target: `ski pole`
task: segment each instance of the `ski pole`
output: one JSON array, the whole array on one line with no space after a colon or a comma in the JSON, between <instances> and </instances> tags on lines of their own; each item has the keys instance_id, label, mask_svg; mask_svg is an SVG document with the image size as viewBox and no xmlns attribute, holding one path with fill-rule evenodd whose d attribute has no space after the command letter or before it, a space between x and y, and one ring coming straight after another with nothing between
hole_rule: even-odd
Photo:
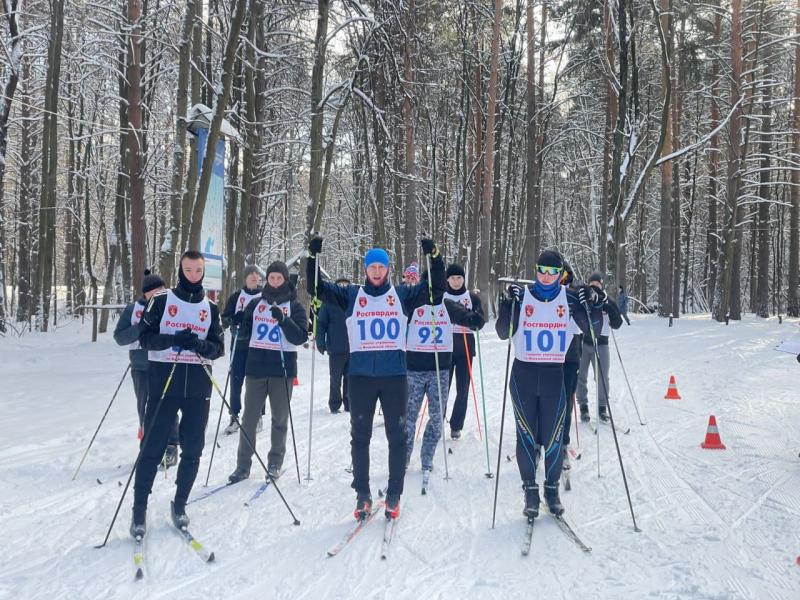
<instances>
[{"instance_id":1,"label":"ski pole","mask_svg":"<svg viewBox=\"0 0 800 600\"><path fill-rule=\"evenodd\" d=\"M484 423L484 440L487 464L487 471L485 475L488 479L494 476L491 470L488 435L488 423L486 413L485 394L480 342L479 331L475 330L476 342L476 348L479 367L479 372L481 384L481 395Z\"/></svg>"},{"instance_id":2,"label":"ski pole","mask_svg":"<svg viewBox=\"0 0 800 600\"><path fill-rule=\"evenodd\" d=\"M267 467L258 453L253 442L247 433L242 427L237 415L232 415L239 426L240 435L242 435L262 467L268 478L283 502L294 521L293 525L300 525L300 522L295 515L279 488L276 481L269 472ZM230 407L222 392L207 365L201 361L201 365L209 378L214 388L220 396L226 407L230 410Z\"/></svg>"},{"instance_id":3,"label":"ski pole","mask_svg":"<svg viewBox=\"0 0 800 600\"><path fill-rule=\"evenodd\" d=\"M615 347L620 363L632 401L636 410L639 421L642 426L647 424L642 420L636 400L622 359L613 329L611 329L612 338L614 342Z\"/></svg>"},{"instance_id":4,"label":"ski pole","mask_svg":"<svg viewBox=\"0 0 800 600\"><path fill-rule=\"evenodd\" d=\"M312 355L311 378L309 416L308 445L308 456L306 481L311 481L312 432L315 379L316 345L317 327L317 316L319 269L318 257L314 256L314 294L312 298L312 316L313 320L312 329L312 343L311 347Z\"/></svg>"},{"instance_id":5,"label":"ski pole","mask_svg":"<svg viewBox=\"0 0 800 600\"><path fill-rule=\"evenodd\" d=\"M471 357L470 357L466 333L462 333L466 356L469 377L472 393L476 418L479 434L479 439L483 439L477 402L477 398L474 381Z\"/></svg>"},{"instance_id":6,"label":"ski pole","mask_svg":"<svg viewBox=\"0 0 800 600\"><path fill-rule=\"evenodd\" d=\"M129 362L118 385L90 441L73 475L72 480L73 482L75 480L80 470L105 419L130 369L130 364Z\"/></svg>"},{"instance_id":7,"label":"ski pole","mask_svg":"<svg viewBox=\"0 0 800 600\"><path fill-rule=\"evenodd\" d=\"M123 502L141 458L143 450L146 446L153 428L146 425L144 435L135 461L130 473L103 541L100 545L94 547L100 549L106 546L112 530L117 518ZM173 378L174 372L178 363L180 355L183 349L181 348L176 355L158 402L153 413L153 417L150 421L151 424L155 422Z\"/></svg>"},{"instance_id":8,"label":"ski pole","mask_svg":"<svg viewBox=\"0 0 800 600\"><path fill-rule=\"evenodd\" d=\"M213 446L204 487L208 485L211 469L213 463L215 452L218 442L218 438L224 406L223 402L221 404L214 439ZM235 357L239 331L238 326L234 337L228 371L223 395L227 394L228 385L232 375L233 362Z\"/></svg>"},{"instance_id":9,"label":"ski pole","mask_svg":"<svg viewBox=\"0 0 800 600\"><path fill-rule=\"evenodd\" d=\"M288 381L288 374L285 363L283 344L283 335L279 325L278 324L281 363L284 374L284 378L289 417L291 435L296 466L298 484L302 483L301 482L299 464L295 435L293 424L293 420L291 408L291 399Z\"/></svg>"},{"instance_id":10,"label":"ski pole","mask_svg":"<svg viewBox=\"0 0 800 600\"><path fill-rule=\"evenodd\" d=\"M496 520L496 512L499 484L499 479L502 451L502 447L506 405L509 383L510 359L514 318L514 310L516 307L516 302L512 300L511 311L508 335L506 365L505 369L503 398L501 410L500 436L499 439L496 472L492 520L492 529L494 529Z\"/></svg>"},{"instance_id":11,"label":"ski pole","mask_svg":"<svg viewBox=\"0 0 800 600\"><path fill-rule=\"evenodd\" d=\"M445 407L445 400L442 394L441 375L438 351L438 346L436 342L436 321L432 281L430 255L426 254L426 260L428 275L429 300L431 308L431 334L434 344L434 353L436 372L437 387L439 399L441 440L442 440L443 452L445 467L445 480L449 480L449 471L447 457L446 437L444 429Z\"/></svg>"},{"instance_id":12,"label":"ski pole","mask_svg":"<svg viewBox=\"0 0 800 600\"><path fill-rule=\"evenodd\" d=\"M571 394L571 398L573 406L573 414L575 426L575 431L577 442L577 446L580 450L580 439L578 421L578 417L577 413L578 409L575 397L575 394Z\"/></svg>"},{"instance_id":13,"label":"ski pole","mask_svg":"<svg viewBox=\"0 0 800 600\"><path fill-rule=\"evenodd\" d=\"M600 377L608 403L607 408L611 425L612 432L622 476L628 502L635 532L642 532L636 523L635 516L626 475L619 445L608 393L605 382L605 379L599 359L597 363L600 367ZM584 305L586 312L596 360L598 356L598 351L597 342L592 324L588 306Z\"/></svg>"}]
</instances>

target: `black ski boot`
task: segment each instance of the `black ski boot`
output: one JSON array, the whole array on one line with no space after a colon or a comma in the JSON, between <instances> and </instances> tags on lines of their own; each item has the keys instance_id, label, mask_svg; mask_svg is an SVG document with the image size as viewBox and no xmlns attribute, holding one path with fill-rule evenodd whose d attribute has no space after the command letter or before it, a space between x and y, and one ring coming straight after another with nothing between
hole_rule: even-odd
<instances>
[{"instance_id":1,"label":"black ski boot","mask_svg":"<svg viewBox=\"0 0 800 600\"><path fill-rule=\"evenodd\" d=\"M564 507L561 502L559 496L559 488L558 484L550 484L544 483L544 497L548 507L549 512L553 515L557 516L562 515L565 511Z\"/></svg>"},{"instance_id":2,"label":"black ski boot","mask_svg":"<svg viewBox=\"0 0 800 600\"><path fill-rule=\"evenodd\" d=\"M235 484L240 482L249 478L249 470L243 468L237 467L233 473L228 477L228 484Z\"/></svg>"},{"instance_id":3,"label":"black ski boot","mask_svg":"<svg viewBox=\"0 0 800 600\"><path fill-rule=\"evenodd\" d=\"M580 407L580 416L581 422L588 423L590 420L589 410L587 404L581 404Z\"/></svg>"},{"instance_id":4,"label":"black ski boot","mask_svg":"<svg viewBox=\"0 0 800 600\"><path fill-rule=\"evenodd\" d=\"M538 517L540 503L539 488L535 481L524 481L522 487L525 493L525 506L523 513L528 519L532 519Z\"/></svg>"},{"instance_id":5,"label":"black ski boot","mask_svg":"<svg viewBox=\"0 0 800 600\"><path fill-rule=\"evenodd\" d=\"M171 501L171 519L176 528L181 529L181 530L187 528L190 522L189 518L186 514L185 509L185 503L181 502Z\"/></svg>"},{"instance_id":6,"label":"black ski boot","mask_svg":"<svg viewBox=\"0 0 800 600\"><path fill-rule=\"evenodd\" d=\"M604 422L608 422L609 421L609 417L606 406L600 406L599 409L599 416L600 420Z\"/></svg>"},{"instance_id":7,"label":"black ski boot","mask_svg":"<svg viewBox=\"0 0 800 600\"><path fill-rule=\"evenodd\" d=\"M363 494L359 493L357 496L357 504L353 514L354 514L355 519L359 521L364 520L371 514L372 506L372 498L370 493Z\"/></svg>"},{"instance_id":8,"label":"black ski boot","mask_svg":"<svg viewBox=\"0 0 800 600\"><path fill-rule=\"evenodd\" d=\"M146 531L146 506L134 505L132 512L132 519L129 532L133 538L144 538Z\"/></svg>"},{"instance_id":9,"label":"black ski boot","mask_svg":"<svg viewBox=\"0 0 800 600\"><path fill-rule=\"evenodd\" d=\"M385 505L385 515L387 519L395 519L399 518L400 506L399 508L400 495L387 495Z\"/></svg>"}]
</instances>

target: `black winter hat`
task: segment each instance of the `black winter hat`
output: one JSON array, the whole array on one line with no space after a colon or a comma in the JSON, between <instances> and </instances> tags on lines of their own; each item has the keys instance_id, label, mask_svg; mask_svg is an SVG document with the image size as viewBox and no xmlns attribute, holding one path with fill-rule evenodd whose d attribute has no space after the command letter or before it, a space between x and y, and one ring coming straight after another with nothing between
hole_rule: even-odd
<instances>
[{"instance_id":1,"label":"black winter hat","mask_svg":"<svg viewBox=\"0 0 800 600\"><path fill-rule=\"evenodd\" d=\"M537 265L556 267L563 268L564 264L563 258L559 252L555 250L548 249L541 252L537 260Z\"/></svg>"},{"instance_id":2,"label":"black winter hat","mask_svg":"<svg viewBox=\"0 0 800 600\"><path fill-rule=\"evenodd\" d=\"M142 292L143 294L151 291L160 287L165 287L165 284L162 278L158 275L150 273L152 272L146 269L144 272L144 277L142 281Z\"/></svg>"},{"instance_id":3,"label":"black winter hat","mask_svg":"<svg viewBox=\"0 0 800 600\"><path fill-rule=\"evenodd\" d=\"M604 274L598 271L594 271L589 277L587 281L587 283L596 282L603 283L604 279Z\"/></svg>"},{"instance_id":4,"label":"black winter hat","mask_svg":"<svg viewBox=\"0 0 800 600\"><path fill-rule=\"evenodd\" d=\"M257 273L261 276L263 276L263 273L261 269L258 265L247 265L244 269L244 276L245 280L250 274Z\"/></svg>"},{"instance_id":5,"label":"black winter hat","mask_svg":"<svg viewBox=\"0 0 800 600\"><path fill-rule=\"evenodd\" d=\"M286 282L289 282L289 272L287 267L285 263L281 261L275 261L268 266L266 273L267 276L273 272L282 274Z\"/></svg>"},{"instance_id":6,"label":"black winter hat","mask_svg":"<svg viewBox=\"0 0 800 600\"><path fill-rule=\"evenodd\" d=\"M463 267L459 264L453 263L448 266L446 270L446 278L453 276L458 276L465 277L465 271Z\"/></svg>"}]
</instances>

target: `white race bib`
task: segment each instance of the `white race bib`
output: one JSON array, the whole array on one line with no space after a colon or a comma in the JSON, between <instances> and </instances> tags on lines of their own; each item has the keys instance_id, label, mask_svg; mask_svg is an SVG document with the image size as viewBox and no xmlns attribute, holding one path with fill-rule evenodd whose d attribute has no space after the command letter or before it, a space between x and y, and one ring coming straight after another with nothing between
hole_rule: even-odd
<instances>
[{"instance_id":1,"label":"white race bib","mask_svg":"<svg viewBox=\"0 0 800 600\"><path fill-rule=\"evenodd\" d=\"M444 295L444 299L448 299L461 304L468 310L472 310L472 300L469 291L465 290L462 294L455 295L447 292ZM473 335L473 332L470 328L456 324L452 324L454 334L464 334Z\"/></svg>"},{"instance_id":2,"label":"white race bib","mask_svg":"<svg viewBox=\"0 0 800 600\"><path fill-rule=\"evenodd\" d=\"M435 326L432 326L434 320L431 310L431 305L426 305L415 309L408 327L407 344L407 350L417 352L442 352L449 353L453 351L453 327L448 313L443 303L434 308Z\"/></svg>"},{"instance_id":3,"label":"white race bib","mask_svg":"<svg viewBox=\"0 0 800 600\"><path fill-rule=\"evenodd\" d=\"M261 293L259 292L252 294L247 293L243 288L240 292L236 302L234 313L238 313L244 310L252 300L256 298L261 296Z\"/></svg>"},{"instance_id":4,"label":"white race bib","mask_svg":"<svg viewBox=\"0 0 800 600\"><path fill-rule=\"evenodd\" d=\"M140 322L143 315L145 309L145 305L139 301L134 304L130 322L132 327L137 327ZM130 350L137 350L141 348L140 343L137 341L132 343L128 346Z\"/></svg>"},{"instance_id":5,"label":"white race bib","mask_svg":"<svg viewBox=\"0 0 800 600\"><path fill-rule=\"evenodd\" d=\"M271 304L262 298L253 312L252 328L249 347L258 349L291 352L297 352L297 347L287 341L277 321L272 315L270 309ZM277 305L283 312L286 318L291 318L290 302L287 302Z\"/></svg>"},{"instance_id":6,"label":"white race bib","mask_svg":"<svg viewBox=\"0 0 800 600\"><path fill-rule=\"evenodd\" d=\"M526 285L523 301L521 305L517 329L513 337L516 359L524 362L541 363L563 363L574 333L574 325L570 325L571 319L565 289L562 285L558 296L550 302L544 302L537 300Z\"/></svg>"},{"instance_id":7,"label":"white race bib","mask_svg":"<svg viewBox=\"0 0 800 600\"><path fill-rule=\"evenodd\" d=\"M210 301L204 297L200 303L189 303L178 298L171 289L166 292L166 300L165 309L160 322L160 334L173 335L184 329L189 328L203 340L207 338L211 323ZM211 364L209 360L200 358L195 352L183 350L179 355L180 347L175 346L161 351L149 351L149 361L172 363L176 362L183 364Z\"/></svg>"},{"instance_id":8,"label":"white race bib","mask_svg":"<svg viewBox=\"0 0 800 600\"><path fill-rule=\"evenodd\" d=\"M349 339L350 352L375 351L405 351L407 320L402 311L399 298L393 285L385 294L377 297L367 295L362 288L359 288L352 314L346 321Z\"/></svg>"}]
</instances>

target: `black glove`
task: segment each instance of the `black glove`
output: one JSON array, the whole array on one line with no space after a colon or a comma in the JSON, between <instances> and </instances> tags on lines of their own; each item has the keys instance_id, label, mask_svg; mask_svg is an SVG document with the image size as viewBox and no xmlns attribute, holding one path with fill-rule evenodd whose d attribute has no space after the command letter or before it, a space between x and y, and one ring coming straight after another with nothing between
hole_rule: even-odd
<instances>
[{"instance_id":1,"label":"black glove","mask_svg":"<svg viewBox=\"0 0 800 600\"><path fill-rule=\"evenodd\" d=\"M318 236L314 236L310 241L308 247L310 257L314 257L322 251L323 240L324 239Z\"/></svg>"},{"instance_id":2,"label":"black glove","mask_svg":"<svg viewBox=\"0 0 800 600\"><path fill-rule=\"evenodd\" d=\"M596 297L597 293L596 289L592 286L588 285L584 285L579 288L578 293L578 298L581 304L583 304L586 308L591 309L595 302Z\"/></svg>"},{"instance_id":3,"label":"black glove","mask_svg":"<svg viewBox=\"0 0 800 600\"><path fill-rule=\"evenodd\" d=\"M320 352L320 354L324 355L326 351L326 348L317 342L316 346L318 351Z\"/></svg>"},{"instance_id":4,"label":"black glove","mask_svg":"<svg viewBox=\"0 0 800 600\"><path fill-rule=\"evenodd\" d=\"M798 354L797 357L797 361L800 362L800 354Z\"/></svg>"},{"instance_id":5,"label":"black glove","mask_svg":"<svg viewBox=\"0 0 800 600\"><path fill-rule=\"evenodd\" d=\"M431 255L432 257L436 256L436 245L434 241L426 238L421 240L420 245L424 255Z\"/></svg>"},{"instance_id":6,"label":"black glove","mask_svg":"<svg viewBox=\"0 0 800 600\"><path fill-rule=\"evenodd\" d=\"M525 292L524 287L518 284L510 284L507 288L507 293L509 298L514 301L520 303L523 301Z\"/></svg>"},{"instance_id":7,"label":"black glove","mask_svg":"<svg viewBox=\"0 0 800 600\"><path fill-rule=\"evenodd\" d=\"M596 290L595 292L597 299L597 303L601 304L605 304L608 298L607 292L604 290Z\"/></svg>"},{"instance_id":8,"label":"black glove","mask_svg":"<svg viewBox=\"0 0 800 600\"><path fill-rule=\"evenodd\" d=\"M241 325L244 315L244 311L242 310L236 313L235 313L231 320L233 324L237 326L237 327Z\"/></svg>"},{"instance_id":9,"label":"black glove","mask_svg":"<svg viewBox=\"0 0 800 600\"><path fill-rule=\"evenodd\" d=\"M274 305L270 307L270 311L273 318L277 321L279 325L283 323L285 319L285 315L282 309L278 305Z\"/></svg>"},{"instance_id":10,"label":"black glove","mask_svg":"<svg viewBox=\"0 0 800 600\"><path fill-rule=\"evenodd\" d=\"M198 338L197 334L193 332L190 328L186 328L174 334L174 345L186 350L193 350Z\"/></svg>"}]
</instances>

